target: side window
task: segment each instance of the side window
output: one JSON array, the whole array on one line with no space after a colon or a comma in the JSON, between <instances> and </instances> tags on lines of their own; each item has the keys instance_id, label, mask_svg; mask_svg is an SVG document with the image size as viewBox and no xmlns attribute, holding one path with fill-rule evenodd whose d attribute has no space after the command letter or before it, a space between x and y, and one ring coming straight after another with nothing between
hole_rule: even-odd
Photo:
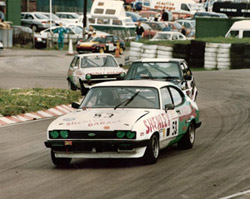
<instances>
[{"instance_id":1,"label":"side window","mask_svg":"<svg viewBox=\"0 0 250 199\"><path fill-rule=\"evenodd\" d=\"M79 57L76 56L76 58L75 56L71 63L70 67L72 68L76 66L78 66L79 62Z\"/></svg>"},{"instance_id":2,"label":"side window","mask_svg":"<svg viewBox=\"0 0 250 199\"><path fill-rule=\"evenodd\" d=\"M181 4L181 10L190 11L190 10L186 4Z\"/></svg>"},{"instance_id":3,"label":"side window","mask_svg":"<svg viewBox=\"0 0 250 199\"><path fill-rule=\"evenodd\" d=\"M165 105L168 104L172 104L173 103L171 97L171 96L167 87L163 87L165 88L161 88L161 95L162 105L162 109L165 109Z\"/></svg>"},{"instance_id":4,"label":"side window","mask_svg":"<svg viewBox=\"0 0 250 199\"><path fill-rule=\"evenodd\" d=\"M178 88L170 87L170 91L174 102L174 105L177 106L181 105L184 101L184 97L182 93L180 93L182 92L176 89Z\"/></svg>"},{"instance_id":5,"label":"side window","mask_svg":"<svg viewBox=\"0 0 250 199\"><path fill-rule=\"evenodd\" d=\"M113 37L109 36L106 37L106 42L108 43L112 43L113 41Z\"/></svg>"}]
</instances>

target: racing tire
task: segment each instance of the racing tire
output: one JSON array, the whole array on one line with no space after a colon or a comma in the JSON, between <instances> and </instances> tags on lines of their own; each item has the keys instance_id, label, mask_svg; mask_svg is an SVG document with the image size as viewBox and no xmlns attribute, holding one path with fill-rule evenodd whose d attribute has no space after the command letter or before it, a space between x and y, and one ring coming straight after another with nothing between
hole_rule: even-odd
<instances>
[{"instance_id":1,"label":"racing tire","mask_svg":"<svg viewBox=\"0 0 250 199\"><path fill-rule=\"evenodd\" d=\"M187 131L178 143L177 143L179 148L182 149L190 149L192 148L195 141L195 127L193 123L192 122L189 126Z\"/></svg>"},{"instance_id":2,"label":"racing tire","mask_svg":"<svg viewBox=\"0 0 250 199\"><path fill-rule=\"evenodd\" d=\"M69 79L68 84L68 88L71 90L76 91L77 89L77 88Z\"/></svg>"},{"instance_id":3,"label":"racing tire","mask_svg":"<svg viewBox=\"0 0 250 199\"><path fill-rule=\"evenodd\" d=\"M148 164L155 164L157 161L158 160L160 147L159 142L159 136L158 138L157 134L153 134L151 138L148 143L145 153L143 157L145 163Z\"/></svg>"},{"instance_id":4,"label":"racing tire","mask_svg":"<svg viewBox=\"0 0 250 199\"><path fill-rule=\"evenodd\" d=\"M55 153L51 150L51 159L54 165L56 165L58 167L66 167L70 164L71 160L71 158L59 158L55 157Z\"/></svg>"}]
</instances>

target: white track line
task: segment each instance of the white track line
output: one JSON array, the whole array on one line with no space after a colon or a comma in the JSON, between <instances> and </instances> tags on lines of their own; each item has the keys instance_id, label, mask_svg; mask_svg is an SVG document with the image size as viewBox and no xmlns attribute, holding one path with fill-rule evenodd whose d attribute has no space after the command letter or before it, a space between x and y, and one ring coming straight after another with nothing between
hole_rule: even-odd
<instances>
[{"instance_id":1,"label":"white track line","mask_svg":"<svg viewBox=\"0 0 250 199\"><path fill-rule=\"evenodd\" d=\"M239 196L249 193L250 193L250 190L246 190L248 191L241 192L228 196L221 198L219 199L229 199Z\"/></svg>"}]
</instances>

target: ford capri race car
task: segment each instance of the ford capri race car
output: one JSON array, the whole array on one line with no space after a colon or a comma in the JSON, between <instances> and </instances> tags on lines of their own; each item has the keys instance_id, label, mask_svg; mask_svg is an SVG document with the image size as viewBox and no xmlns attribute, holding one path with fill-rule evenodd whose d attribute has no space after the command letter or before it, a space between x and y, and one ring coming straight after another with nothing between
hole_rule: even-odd
<instances>
[{"instance_id":1,"label":"ford capri race car","mask_svg":"<svg viewBox=\"0 0 250 199\"><path fill-rule=\"evenodd\" d=\"M97 83L114 80L121 79L125 78L125 73L126 73L124 69L120 67L114 56L110 54L100 53L89 53L91 54L75 55L75 56L72 61L68 70L68 76L67 80L68 80L69 87L71 90L75 90L80 89L83 96L84 95L85 95L89 88L91 86Z\"/></svg>"},{"instance_id":2,"label":"ford capri race car","mask_svg":"<svg viewBox=\"0 0 250 199\"><path fill-rule=\"evenodd\" d=\"M177 143L180 148L185 149L192 148L195 140L195 130L202 124L199 120L199 111L196 103L188 97L183 91L173 84L169 82L153 81L141 81L125 80L123 81L117 81L101 83L96 85L91 88L80 105L73 102L72 106L77 109L73 112L58 118L49 125L47 132L47 141L45 141L46 147L50 148L52 161L57 166L66 166L70 163L72 158L143 158L147 164L151 164L156 163L159 155L159 150L166 147Z\"/></svg>"},{"instance_id":3,"label":"ford capri race car","mask_svg":"<svg viewBox=\"0 0 250 199\"><path fill-rule=\"evenodd\" d=\"M79 41L76 46L76 49L79 54L87 52L87 53L92 52L98 52L102 53L107 52L115 52L115 51L117 47L117 43L119 43L119 53L122 55L125 49L125 43L123 40L116 36L107 34L109 35L99 36L94 36L90 37L87 41Z\"/></svg>"}]
</instances>

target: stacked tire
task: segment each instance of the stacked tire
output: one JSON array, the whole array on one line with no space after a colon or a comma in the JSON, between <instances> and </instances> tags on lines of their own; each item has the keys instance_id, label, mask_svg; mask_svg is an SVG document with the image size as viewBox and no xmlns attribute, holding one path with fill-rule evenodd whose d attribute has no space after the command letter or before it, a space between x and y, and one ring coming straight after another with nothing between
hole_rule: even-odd
<instances>
[{"instance_id":1,"label":"stacked tire","mask_svg":"<svg viewBox=\"0 0 250 199\"><path fill-rule=\"evenodd\" d=\"M201 41L192 40L191 43L190 52L190 56L189 63L190 67L197 68L203 68L204 66L204 58L205 46L205 42Z\"/></svg>"},{"instance_id":2,"label":"stacked tire","mask_svg":"<svg viewBox=\"0 0 250 199\"><path fill-rule=\"evenodd\" d=\"M250 68L250 55L249 57L250 53L250 44L245 44L244 53L244 67L246 68Z\"/></svg>"},{"instance_id":3,"label":"stacked tire","mask_svg":"<svg viewBox=\"0 0 250 199\"><path fill-rule=\"evenodd\" d=\"M231 44L230 54L231 68L232 69L238 69L246 67L244 65L244 56L243 56L245 53L245 44L237 43L235 44Z\"/></svg>"},{"instance_id":4,"label":"stacked tire","mask_svg":"<svg viewBox=\"0 0 250 199\"><path fill-rule=\"evenodd\" d=\"M142 53L143 51L141 58L156 58L157 56L157 47L159 46L155 45L143 45L142 48Z\"/></svg>"},{"instance_id":5,"label":"stacked tire","mask_svg":"<svg viewBox=\"0 0 250 199\"><path fill-rule=\"evenodd\" d=\"M129 60L132 61L136 60L141 59L142 53L143 51L142 46L143 48L143 43L135 42L131 42L130 45Z\"/></svg>"},{"instance_id":6,"label":"stacked tire","mask_svg":"<svg viewBox=\"0 0 250 199\"><path fill-rule=\"evenodd\" d=\"M173 56L173 47L169 46L158 46L157 51L157 58L172 58Z\"/></svg>"},{"instance_id":7,"label":"stacked tire","mask_svg":"<svg viewBox=\"0 0 250 199\"><path fill-rule=\"evenodd\" d=\"M208 70L212 69L216 69L217 67L217 55L218 45L220 44L214 43L206 43L205 47L204 60L204 68Z\"/></svg>"},{"instance_id":8,"label":"stacked tire","mask_svg":"<svg viewBox=\"0 0 250 199\"><path fill-rule=\"evenodd\" d=\"M230 69L231 67L231 63L230 54L231 44L221 43L222 44L218 44L217 55L217 68L220 70L226 69Z\"/></svg>"},{"instance_id":9,"label":"stacked tire","mask_svg":"<svg viewBox=\"0 0 250 199\"><path fill-rule=\"evenodd\" d=\"M189 62L190 52L191 45L189 44L175 44L173 48L173 57L176 58L180 58L184 59L188 62Z\"/></svg>"}]
</instances>

